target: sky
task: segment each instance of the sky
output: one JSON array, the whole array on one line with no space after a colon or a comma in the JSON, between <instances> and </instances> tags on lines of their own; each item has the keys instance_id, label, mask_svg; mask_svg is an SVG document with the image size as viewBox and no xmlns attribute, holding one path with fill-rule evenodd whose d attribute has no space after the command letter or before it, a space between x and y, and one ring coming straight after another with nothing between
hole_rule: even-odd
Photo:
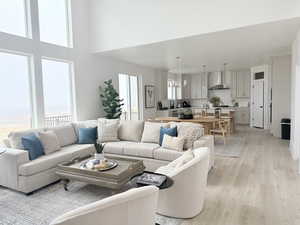
<instances>
[{"instance_id":1,"label":"sky","mask_svg":"<svg viewBox=\"0 0 300 225\"><path fill-rule=\"evenodd\" d=\"M28 57L24 56L5 53L0 51L0 123L7 123L23 121L29 119L31 115L30 80ZM55 61L42 60L43 72L43 84L44 92L45 114L49 114L70 113L71 106L70 101L71 97L70 84L70 72L69 64ZM59 45L66 46L68 42L67 33L67 17L65 7L65 1L61 0L38 0L40 18L39 19L41 39L42 41ZM0 31L21 36L26 37L25 7L24 0L0 0Z\"/></svg>"}]
</instances>

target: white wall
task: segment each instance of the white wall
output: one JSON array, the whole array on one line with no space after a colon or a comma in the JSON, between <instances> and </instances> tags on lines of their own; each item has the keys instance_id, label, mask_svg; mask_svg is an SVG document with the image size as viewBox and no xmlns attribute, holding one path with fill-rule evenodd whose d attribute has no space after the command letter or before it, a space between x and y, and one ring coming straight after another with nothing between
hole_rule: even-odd
<instances>
[{"instance_id":1,"label":"white wall","mask_svg":"<svg viewBox=\"0 0 300 225\"><path fill-rule=\"evenodd\" d=\"M91 49L94 51L103 51L152 43L167 40L179 38L246 26L292 18L300 16L300 0L294 0L229 0L225 1L219 0L202 1L196 0L182 1L184 0L133 0L129 1L119 0L90 0L91 4L91 22L92 28L91 37L93 40Z\"/></svg>"},{"instance_id":2,"label":"white wall","mask_svg":"<svg viewBox=\"0 0 300 225\"><path fill-rule=\"evenodd\" d=\"M291 116L290 110L291 106L291 94L290 90L291 88L291 56L279 56L272 58L272 91L273 95L272 102L272 116L271 133L277 137L281 137L281 127L280 123L282 118L290 118Z\"/></svg>"},{"instance_id":3,"label":"white wall","mask_svg":"<svg viewBox=\"0 0 300 225\"><path fill-rule=\"evenodd\" d=\"M93 73L88 75L77 76L76 93L77 91L77 106L78 120L82 120L93 119L98 118L104 115L101 104L101 100L99 96L99 86L102 85L105 80L112 79L114 85L118 90L118 74L121 73L132 75L139 75L140 81L140 105L142 110L143 118L146 119L155 117L156 110L156 106L152 109L146 109L144 106L144 85L156 85L156 70L136 65L107 58L101 57L93 57L88 59L90 68L93 68Z\"/></svg>"},{"instance_id":4,"label":"white wall","mask_svg":"<svg viewBox=\"0 0 300 225\"><path fill-rule=\"evenodd\" d=\"M300 30L293 44L292 49L292 67L291 88L291 116L292 120L291 133L290 150L294 159L299 159L300 153L300 134L300 99ZM299 173L300 171L300 163L299 165Z\"/></svg>"}]
</instances>

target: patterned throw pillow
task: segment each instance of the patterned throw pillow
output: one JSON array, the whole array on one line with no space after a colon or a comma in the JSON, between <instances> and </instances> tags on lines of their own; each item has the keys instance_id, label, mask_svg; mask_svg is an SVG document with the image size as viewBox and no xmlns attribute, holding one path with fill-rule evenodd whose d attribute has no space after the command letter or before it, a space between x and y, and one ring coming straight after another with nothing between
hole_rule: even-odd
<instances>
[{"instance_id":1,"label":"patterned throw pillow","mask_svg":"<svg viewBox=\"0 0 300 225\"><path fill-rule=\"evenodd\" d=\"M162 143L162 147L165 148L178 151L183 151L184 139L184 138L177 137L173 137L166 134L164 134L163 142Z\"/></svg>"},{"instance_id":2,"label":"patterned throw pillow","mask_svg":"<svg viewBox=\"0 0 300 225\"><path fill-rule=\"evenodd\" d=\"M103 142L112 142L119 141L118 134L119 123L120 123L119 119L109 119L102 118L98 119L98 142L102 143Z\"/></svg>"},{"instance_id":3,"label":"patterned throw pillow","mask_svg":"<svg viewBox=\"0 0 300 225\"><path fill-rule=\"evenodd\" d=\"M177 126L178 136L184 138L184 140L185 140L183 149L186 150L192 148L195 141L199 139L202 135L203 136L204 131L203 126L199 124L187 123L171 123L171 127Z\"/></svg>"}]
</instances>

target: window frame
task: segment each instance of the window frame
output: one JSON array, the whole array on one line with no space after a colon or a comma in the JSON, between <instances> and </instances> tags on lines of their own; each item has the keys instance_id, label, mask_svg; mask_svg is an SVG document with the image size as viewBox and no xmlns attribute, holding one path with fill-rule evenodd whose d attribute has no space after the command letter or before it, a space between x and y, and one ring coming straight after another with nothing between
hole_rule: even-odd
<instances>
[{"instance_id":1,"label":"window frame","mask_svg":"<svg viewBox=\"0 0 300 225\"><path fill-rule=\"evenodd\" d=\"M27 59L27 71L28 75L27 79L28 85L29 91L28 89L29 95L29 107L31 119L30 124L30 128L34 128L38 127L37 123L35 121L35 107L37 107L36 100L35 102L34 86L33 82L34 80L34 71L33 62L34 58L33 54L26 53L17 51L13 51L5 49L0 49L0 53L8 54L13 55L26 57Z\"/></svg>"},{"instance_id":2,"label":"window frame","mask_svg":"<svg viewBox=\"0 0 300 225\"><path fill-rule=\"evenodd\" d=\"M39 39L41 43L54 45L56 46L68 48L74 48L73 41L73 35L72 10L72 5L71 0L63 0L65 3L65 10L66 22L65 27L66 25L66 33L67 45L62 45L41 40L41 32L40 17L39 4L38 7L38 15L39 13L38 19L39 23L38 27L39 31ZM40 0L36 0L38 5L38 1Z\"/></svg>"},{"instance_id":3,"label":"window frame","mask_svg":"<svg viewBox=\"0 0 300 225\"><path fill-rule=\"evenodd\" d=\"M44 88L44 84L43 82L44 78L43 69L43 60L45 60L63 63L67 63L69 66L69 75L68 73L69 78L69 82L70 100L70 112L72 117L72 121L75 121L77 116L76 117L75 100L75 90L74 86L75 82L74 65L74 62L69 60L55 58L51 57L43 56L41 58L42 77L42 81L43 99L43 114L44 112L43 118L43 122L45 122L46 115L45 108Z\"/></svg>"},{"instance_id":4,"label":"window frame","mask_svg":"<svg viewBox=\"0 0 300 225\"><path fill-rule=\"evenodd\" d=\"M25 38L32 39L32 32L31 15L31 9L30 0L23 0L24 4L24 25L25 31L24 36L20 34L12 33L2 30L0 30L0 32L10 35L13 35L19 37ZM0 51L2 51L1 48Z\"/></svg>"}]
</instances>

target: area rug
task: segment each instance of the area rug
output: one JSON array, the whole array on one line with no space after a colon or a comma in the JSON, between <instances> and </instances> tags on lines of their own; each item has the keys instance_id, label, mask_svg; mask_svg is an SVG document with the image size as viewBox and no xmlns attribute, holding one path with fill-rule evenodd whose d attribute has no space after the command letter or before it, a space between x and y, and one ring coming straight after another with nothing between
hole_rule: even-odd
<instances>
[{"instance_id":1,"label":"area rug","mask_svg":"<svg viewBox=\"0 0 300 225\"><path fill-rule=\"evenodd\" d=\"M239 158L241 155L243 147L245 143L245 137L233 136L231 136L226 138L226 143L224 146L223 139L221 136L220 138L216 137L215 144L215 153L217 156L235 158Z\"/></svg>"},{"instance_id":2,"label":"area rug","mask_svg":"<svg viewBox=\"0 0 300 225\"><path fill-rule=\"evenodd\" d=\"M84 183L75 182L70 184L70 191L65 191L60 183L53 184L36 192L29 196L1 187L0 188L0 225L48 225L52 220L66 212L79 207L110 196L116 193L108 189L102 188L96 186L83 184ZM157 215L156 218L156 222L162 225L181 225L184 221ZM129 188L125 187L123 191Z\"/></svg>"}]
</instances>

